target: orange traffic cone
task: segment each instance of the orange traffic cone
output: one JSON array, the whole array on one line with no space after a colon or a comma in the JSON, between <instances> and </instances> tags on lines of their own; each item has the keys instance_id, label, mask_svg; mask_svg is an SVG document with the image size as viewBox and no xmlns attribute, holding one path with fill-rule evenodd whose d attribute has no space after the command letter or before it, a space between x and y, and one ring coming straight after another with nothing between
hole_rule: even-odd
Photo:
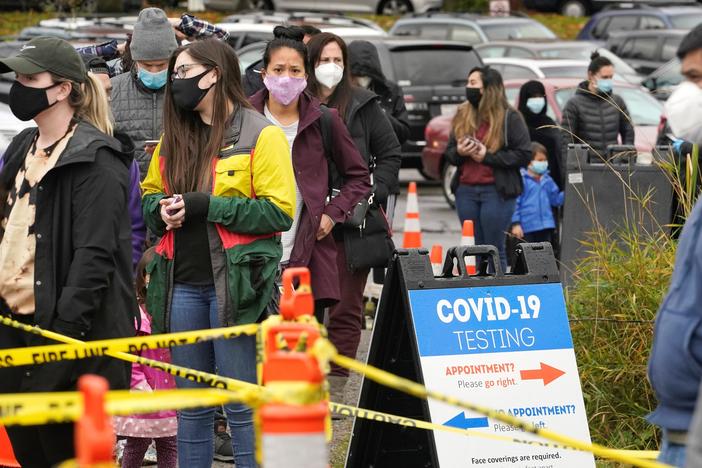
<instances>
[{"instance_id":1,"label":"orange traffic cone","mask_svg":"<svg viewBox=\"0 0 702 468\"><path fill-rule=\"evenodd\" d=\"M465 220L463 224L462 232L461 245L464 246L475 246L474 225L472 220ZM472 256L467 258L466 263L466 267L468 275L474 275L477 273L476 264L476 257Z\"/></svg>"},{"instance_id":2,"label":"orange traffic cone","mask_svg":"<svg viewBox=\"0 0 702 468\"><path fill-rule=\"evenodd\" d=\"M430 256L430 260L432 267L434 277L435 276L440 276L442 272L443 262L443 250L441 245L436 244L432 246Z\"/></svg>"},{"instance_id":3,"label":"orange traffic cone","mask_svg":"<svg viewBox=\"0 0 702 468\"><path fill-rule=\"evenodd\" d=\"M13 468L18 468L21 466L16 459L8 436L4 427L5 426L0 426L0 466L4 467Z\"/></svg>"},{"instance_id":4,"label":"orange traffic cone","mask_svg":"<svg viewBox=\"0 0 702 468\"><path fill-rule=\"evenodd\" d=\"M420 248L422 243L421 234L421 227L419 217L418 199L417 192L416 182L411 182L408 189L406 213L405 218L403 243L402 247L406 249L411 249Z\"/></svg>"},{"instance_id":5,"label":"orange traffic cone","mask_svg":"<svg viewBox=\"0 0 702 468\"><path fill-rule=\"evenodd\" d=\"M76 458L79 466L91 466L97 464L113 462L113 450L116 440L111 418L106 412L105 407L106 394L109 389L109 384L105 378L95 375L82 375L78 381L78 387L83 396L83 414L75 425L75 442Z\"/></svg>"}]
</instances>

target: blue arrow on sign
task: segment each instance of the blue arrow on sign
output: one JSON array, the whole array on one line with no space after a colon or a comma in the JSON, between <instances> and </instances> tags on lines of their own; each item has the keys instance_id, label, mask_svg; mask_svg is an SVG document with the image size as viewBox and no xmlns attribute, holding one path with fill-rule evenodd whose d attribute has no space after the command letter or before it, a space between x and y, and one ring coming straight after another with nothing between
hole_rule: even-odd
<instances>
[{"instance_id":1,"label":"blue arrow on sign","mask_svg":"<svg viewBox=\"0 0 702 468\"><path fill-rule=\"evenodd\" d=\"M453 427L461 429L480 428L485 427L489 427L488 417L465 418L465 412L462 412L457 415L448 421L443 424L446 426Z\"/></svg>"}]
</instances>

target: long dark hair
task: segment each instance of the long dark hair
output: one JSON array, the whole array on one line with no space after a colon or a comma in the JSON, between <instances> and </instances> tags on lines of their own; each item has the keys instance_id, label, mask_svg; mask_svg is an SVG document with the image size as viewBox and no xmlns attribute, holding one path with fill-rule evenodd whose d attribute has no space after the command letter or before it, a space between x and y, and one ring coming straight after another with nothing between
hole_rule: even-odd
<instances>
[{"instance_id":1,"label":"long dark hair","mask_svg":"<svg viewBox=\"0 0 702 468\"><path fill-rule=\"evenodd\" d=\"M274 39L268 42L263 55L263 68L267 69L272 53L281 48L289 48L297 51L303 60L303 65L306 73L308 68L308 55L306 45L302 42L305 35L305 31L302 27L296 26L276 26L273 31L274 35Z\"/></svg>"},{"instance_id":2,"label":"long dark hair","mask_svg":"<svg viewBox=\"0 0 702 468\"><path fill-rule=\"evenodd\" d=\"M339 46L342 52L343 64L344 69L342 78L329 98L328 105L337 109L342 119L346 120L347 111L353 94L353 87L350 76L350 70L348 60L348 52L346 44L343 39L336 35L331 33L321 33L312 37L307 45L309 60L309 67L310 71L308 81L308 91L316 97L321 98L321 89L322 85L317 81L314 71L321 57L324 47L331 42L336 42Z\"/></svg>"},{"instance_id":3,"label":"long dark hair","mask_svg":"<svg viewBox=\"0 0 702 468\"><path fill-rule=\"evenodd\" d=\"M171 56L168 67L168 77L172 76L177 57L186 50L195 62L217 70L218 78L214 86L214 102L211 126L204 124L197 111L186 111L176 106L171 95L171 80L167 82L165 93L163 126L164 130L163 142L161 152L165 157L165 180L169 194L190 192L208 189L211 178L211 161L219 152L227 127L230 123L227 102L232 102L236 113L243 107L250 107L242 87L239 63L235 53L227 44L215 39L209 39L195 42L179 48Z\"/></svg>"}]
</instances>

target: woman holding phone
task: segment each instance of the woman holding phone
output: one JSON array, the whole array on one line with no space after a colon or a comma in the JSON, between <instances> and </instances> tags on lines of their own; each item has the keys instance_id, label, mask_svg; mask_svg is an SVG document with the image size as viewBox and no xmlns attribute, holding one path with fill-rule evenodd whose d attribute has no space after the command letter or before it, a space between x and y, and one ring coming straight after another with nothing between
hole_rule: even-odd
<instances>
[{"instance_id":1,"label":"woman holding phone","mask_svg":"<svg viewBox=\"0 0 702 468\"><path fill-rule=\"evenodd\" d=\"M520 114L508 104L501 75L495 70L488 67L476 67L469 73L466 89L467 101L462 104L452 122L452 131L445 154L448 161L458 167L459 183L455 193L457 213L461 224L466 220L473 220L477 244L493 245L498 248L503 271L506 266L505 237L515 208L516 198L522 193L522 180L519 168L529 166L531 155L529 131Z\"/></svg>"},{"instance_id":2,"label":"woman holding phone","mask_svg":"<svg viewBox=\"0 0 702 468\"><path fill-rule=\"evenodd\" d=\"M250 107L243 92L238 61L232 49L221 41L210 39L189 44L176 50L169 62L164 109L164 136L156 148L144 184L143 209L148 228L162 238L156 248L156 259L146 268L150 276L146 305L152 317L152 333L178 332L255 323L261 319L270 300L282 251L280 233L290 228L295 210L295 187L287 140L283 132ZM243 336L232 339L210 341L172 349L172 362L177 365L250 382L256 382L255 336ZM215 408L180 410L178 417L178 458L180 466L210 468L213 457L213 428ZM255 467L253 422L250 408L240 404L224 405L232 438L234 460L237 468ZM206 387L180 377L176 382L179 388Z\"/></svg>"}]
</instances>

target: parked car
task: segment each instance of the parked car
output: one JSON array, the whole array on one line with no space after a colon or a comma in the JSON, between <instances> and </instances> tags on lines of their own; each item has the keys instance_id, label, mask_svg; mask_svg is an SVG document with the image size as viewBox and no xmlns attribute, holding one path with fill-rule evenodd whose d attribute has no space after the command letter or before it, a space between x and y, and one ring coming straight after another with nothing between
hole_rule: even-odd
<instances>
[{"instance_id":1,"label":"parked car","mask_svg":"<svg viewBox=\"0 0 702 468\"><path fill-rule=\"evenodd\" d=\"M639 87L625 82L614 82L614 92L621 96L627 105L635 130L635 144L639 152L650 152L655 145L658 128L663 108L661 103ZM453 206L454 198L450 191L450 182L456 167L447 164L443 157L448 140L453 115L442 115L431 120L426 128L425 137L427 144L422 154L422 162L423 172L428 178L441 181L444 195L448 202ZM546 97L548 104L548 115L556 121L560 122L563 108L567 102L573 95L581 80L572 78L549 78L541 80L546 90ZM510 103L517 107L520 89L527 79L505 81L505 86L507 97Z\"/></svg>"},{"instance_id":2,"label":"parked car","mask_svg":"<svg viewBox=\"0 0 702 468\"><path fill-rule=\"evenodd\" d=\"M665 102L673 91L684 79L681 73L681 67L679 59L674 58L643 79L642 85L648 89L654 97Z\"/></svg>"},{"instance_id":3,"label":"parked car","mask_svg":"<svg viewBox=\"0 0 702 468\"><path fill-rule=\"evenodd\" d=\"M517 79L571 78L569 77L584 79L587 75L587 68L590 62L585 60L541 59L501 58L484 58L483 62L500 72L504 80Z\"/></svg>"},{"instance_id":4,"label":"parked car","mask_svg":"<svg viewBox=\"0 0 702 468\"><path fill-rule=\"evenodd\" d=\"M410 15L399 19L389 31L391 35L420 37L425 39L452 40L475 44L501 40L520 40L533 39L540 40L557 39L556 35L544 25L530 18L513 16L503 17L493 17L462 13L428 13L420 15Z\"/></svg>"},{"instance_id":5,"label":"parked car","mask_svg":"<svg viewBox=\"0 0 702 468\"><path fill-rule=\"evenodd\" d=\"M4 154L11 141L14 137L16 135L24 129L35 125L33 121L23 122L16 118L12 113L8 104L0 102L0 158Z\"/></svg>"},{"instance_id":6,"label":"parked car","mask_svg":"<svg viewBox=\"0 0 702 468\"><path fill-rule=\"evenodd\" d=\"M605 47L617 55L638 72L644 75L648 75L667 62L676 57L676 52L683 38L689 32L685 30L675 30L653 31L630 31L611 34Z\"/></svg>"},{"instance_id":7,"label":"parked car","mask_svg":"<svg viewBox=\"0 0 702 468\"><path fill-rule=\"evenodd\" d=\"M205 0L206 7L214 9L234 10L238 7L257 11L264 10L270 11L281 10L303 10L337 12L347 12L392 15L401 15L414 12L423 12L441 9L444 0L336 0L332 1L310 0Z\"/></svg>"},{"instance_id":8,"label":"parked car","mask_svg":"<svg viewBox=\"0 0 702 468\"><path fill-rule=\"evenodd\" d=\"M550 41L536 42L514 41L497 41L488 43L476 45L475 49L483 59L504 57L536 59L557 59L590 60L591 54L595 51L607 58L614 64L617 75L622 79L631 83L639 84L643 77L617 55L593 42L581 41Z\"/></svg>"},{"instance_id":9,"label":"parked car","mask_svg":"<svg viewBox=\"0 0 702 468\"><path fill-rule=\"evenodd\" d=\"M244 76L247 68L251 65L262 59L267 43L268 42L263 41L247 45L236 51L236 54L239 61L240 69L242 76Z\"/></svg>"},{"instance_id":10,"label":"parked car","mask_svg":"<svg viewBox=\"0 0 702 468\"><path fill-rule=\"evenodd\" d=\"M620 7L622 4L620 0L524 0L524 6L531 10L554 12L559 12L564 16L581 17L594 13L605 8ZM647 6L664 6L672 3L668 0L630 0L627 4L630 8L638 5ZM677 4L696 4L696 0L684 0L674 2Z\"/></svg>"},{"instance_id":11,"label":"parked car","mask_svg":"<svg viewBox=\"0 0 702 468\"><path fill-rule=\"evenodd\" d=\"M308 24L316 27L325 32L335 33L346 40L357 37L382 36L387 36L387 32L371 21L338 15L321 14L308 12L283 13L279 12L254 12L229 16L216 25L230 33L229 43L236 51L250 44L273 39L273 30L276 26L284 24Z\"/></svg>"},{"instance_id":12,"label":"parked car","mask_svg":"<svg viewBox=\"0 0 702 468\"><path fill-rule=\"evenodd\" d=\"M681 29L688 30L702 22L702 7L696 5L696 1L688 6L663 6L657 9L647 5L636 5L632 8L625 8L609 9L595 14L582 29L576 38L579 40L606 40L612 32L643 30ZM671 2L659 2L663 5Z\"/></svg>"}]
</instances>

